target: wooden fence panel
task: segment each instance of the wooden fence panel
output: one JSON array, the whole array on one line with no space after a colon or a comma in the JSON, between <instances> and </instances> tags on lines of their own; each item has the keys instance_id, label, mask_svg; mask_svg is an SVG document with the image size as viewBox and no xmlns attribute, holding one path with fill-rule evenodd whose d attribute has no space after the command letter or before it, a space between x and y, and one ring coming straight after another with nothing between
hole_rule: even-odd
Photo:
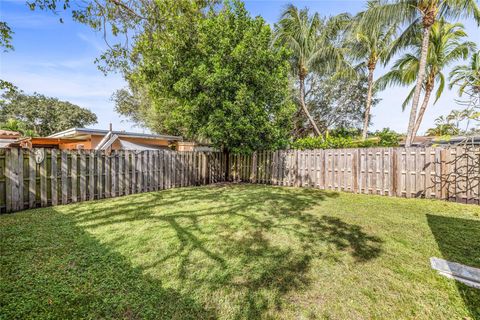
<instances>
[{"instance_id":1,"label":"wooden fence panel","mask_svg":"<svg viewBox=\"0 0 480 320\"><path fill-rule=\"evenodd\" d=\"M108 154L94 151L68 151L41 149L35 150L7 149L0 151L0 212L11 212L29 208L112 197L171 188L216 183L226 180L287 186L308 187L347 192L407 197L435 198L467 203L480 203L480 148L468 149L459 147L443 148L381 148L359 149L258 151L250 155L225 154L218 152L132 151L119 151Z\"/></svg>"},{"instance_id":2,"label":"wooden fence panel","mask_svg":"<svg viewBox=\"0 0 480 320\"><path fill-rule=\"evenodd\" d=\"M480 203L480 149L466 150L458 147L445 149L428 147L429 148L380 148L358 149L314 150L257 151L250 156L229 155L229 176L231 181L246 181L254 183L316 188L357 193L410 197L439 198L470 203Z\"/></svg>"}]
</instances>

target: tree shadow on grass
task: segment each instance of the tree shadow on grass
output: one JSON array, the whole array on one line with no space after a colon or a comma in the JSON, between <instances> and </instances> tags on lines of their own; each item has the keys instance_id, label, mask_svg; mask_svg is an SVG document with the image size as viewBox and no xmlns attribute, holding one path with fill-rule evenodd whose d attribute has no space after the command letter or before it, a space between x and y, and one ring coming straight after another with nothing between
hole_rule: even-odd
<instances>
[{"instance_id":1,"label":"tree shadow on grass","mask_svg":"<svg viewBox=\"0 0 480 320\"><path fill-rule=\"evenodd\" d=\"M480 268L480 221L434 215L427 215L428 224L433 234L444 259L454 262L459 263L478 268ZM457 288L465 303L471 315L475 319L480 319L480 290L469 287L457 281L456 282Z\"/></svg>"},{"instance_id":2,"label":"tree shadow on grass","mask_svg":"<svg viewBox=\"0 0 480 320\"><path fill-rule=\"evenodd\" d=\"M79 205L71 210L71 217L89 230L105 227L124 228L124 224L143 222L154 227L154 233L173 231L176 238L176 245L171 251L140 266L145 271L162 269L172 264L177 266L175 275L185 292L202 291L204 301L212 298L204 292L225 294L224 299L231 299L229 307L233 309L227 312L227 318L246 318L250 319L271 316L282 307L283 297L290 292L307 287L310 283L311 259L337 258L332 252L348 252L359 264L374 258L381 253L381 239L364 233L360 226L349 224L338 218L310 213L309 209L330 198L338 198L338 193L307 189L279 188L267 186L259 187L237 185L227 186L179 189L136 196L120 207L115 199L100 203L87 211ZM114 248L126 236L120 232L121 236L107 243Z\"/></svg>"},{"instance_id":3,"label":"tree shadow on grass","mask_svg":"<svg viewBox=\"0 0 480 320\"><path fill-rule=\"evenodd\" d=\"M207 310L196 301L172 289L164 288L159 280L142 274L142 269L131 266L128 259L104 245L80 228L67 216L50 208L37 210L28 217L25 213L14 214L20 216L17 221L4 225L0 228L1 252L0 262L2 267L0 287L0 319L25 319L30 318L49 319L212 319L217 317L213 310Z\"/></svg>"}]
</instances>

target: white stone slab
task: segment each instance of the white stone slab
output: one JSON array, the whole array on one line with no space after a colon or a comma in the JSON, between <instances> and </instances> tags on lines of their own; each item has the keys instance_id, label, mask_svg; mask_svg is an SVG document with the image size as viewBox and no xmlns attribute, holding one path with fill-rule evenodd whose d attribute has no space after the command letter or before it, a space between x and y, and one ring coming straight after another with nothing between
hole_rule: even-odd
<instances>
[{"instance_id":1,"label":"white stone slab","mask_svg":"<svg viewBox=\"0 0 480 320\"><path fill-rule=\"evenodd\" d=\"M474 288L480 289L480 269L468 266L438 258L434 257L430 258L431 266L435 270L437 270L440 274L449 278L454 279Z\"/></svg>"}]
</instances>

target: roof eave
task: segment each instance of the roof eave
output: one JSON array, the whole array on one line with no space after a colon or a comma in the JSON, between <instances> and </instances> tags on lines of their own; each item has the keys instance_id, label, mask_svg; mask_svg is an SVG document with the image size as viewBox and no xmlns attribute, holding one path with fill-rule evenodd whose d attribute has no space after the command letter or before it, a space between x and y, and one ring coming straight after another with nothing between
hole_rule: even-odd
<instances>
[{"instance_id":1,"label":"roof eave","mask_svg":"<svg viewBox=\"0 0 480 320\"><path fill-rule=\"evenodd\" d=\"M78 128L71 128L48 136L48 137L57 138L64 137L70 135L82 134L99 135L103 135L108 134L109 130L94 129ZM137 138L156 139L160 139L172 141L182 141L183 137L179 136L161 135L148 134L138 133L132 133L121 131L112 131L112 133L117 135L120 137L132 137Z\"/></svg>"}]
</instances>

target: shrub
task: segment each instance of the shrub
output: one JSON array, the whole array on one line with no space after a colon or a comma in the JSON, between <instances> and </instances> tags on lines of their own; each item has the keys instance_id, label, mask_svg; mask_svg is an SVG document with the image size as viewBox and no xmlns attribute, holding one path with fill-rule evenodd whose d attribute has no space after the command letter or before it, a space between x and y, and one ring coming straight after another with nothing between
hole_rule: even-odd
<instances>
[{"instance_id":1,"label":"shrub","mask_svg":"<svg viewBox=\"0 0 480 320\"><path fill-rule=\"evenodd\" d=\"M294 149L299 149L303 150L312 149L327 149L350 148L363 148L380 146L381 147L391 147L398 146L400 135L394 131L386 128L384 130L378 131L371 137L363 141L360 137L351 135L351 131L345 132L345 136L341 136L342 130L335 131L335 136L328 135L325 137L308 137L297 139L289 146Z\"/></svg>"}]
</instances>

